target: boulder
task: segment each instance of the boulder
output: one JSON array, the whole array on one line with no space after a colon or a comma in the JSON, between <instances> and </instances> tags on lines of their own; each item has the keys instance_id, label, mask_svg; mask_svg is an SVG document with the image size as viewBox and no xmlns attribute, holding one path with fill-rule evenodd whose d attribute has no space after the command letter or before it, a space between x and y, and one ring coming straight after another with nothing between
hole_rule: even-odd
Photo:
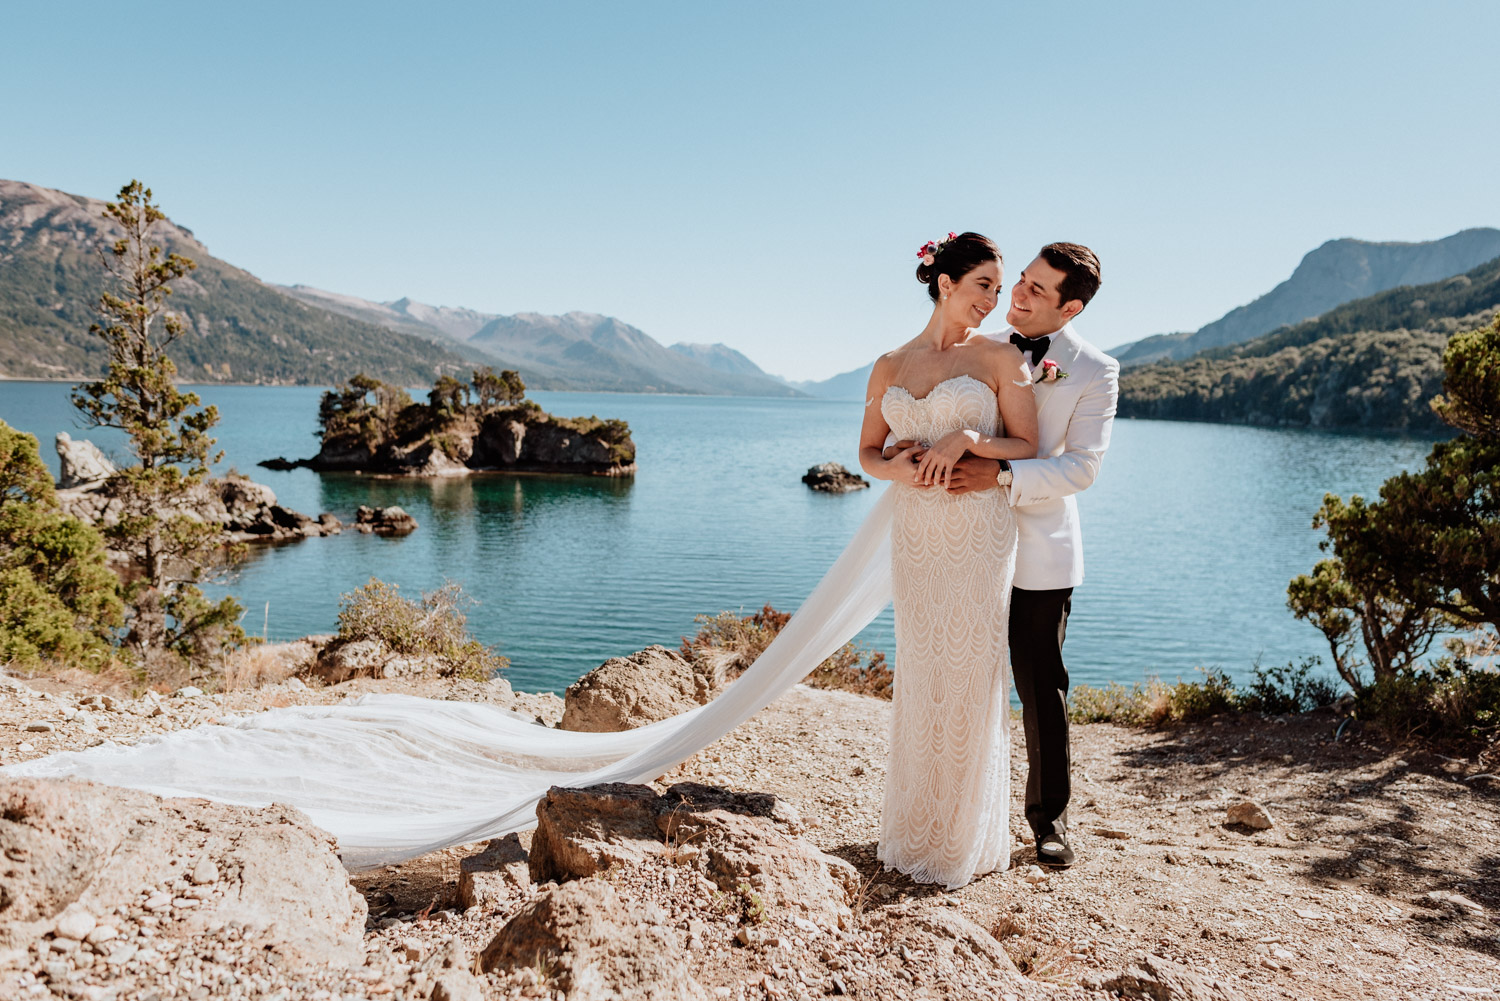
<instances>
[{"instance_id":1,"label":"boulder","mask_svg":"<svg viewBox=\"0 0 1500 1001\"><path fill-rule=\"evenodd\" d=\"M1123 998L1145 1001L1236 1001L1243 996L1221 982L1155 955L1144 955L1136 959L1132 965L1114 977L1096 984L1085 983L1085 985L1113 993Z\"/></svg>"},{"instance_id":2,"label":"boulder","mask_svg":"<svg viewBox=\"0 0 1500 1001\"><path fill-rule=\"evenodd\" d=\"M383 677L385 663L394 655L380 640L370 639L349 641L336 639L325 646L310 670L329 684L336 684L357 677Z\"/></svg>"},{"instance_id":3,"label":"boulder","mask_svg":"<svg viewBox=\"0 0 1500 1001\"><path fill-rule=\"evenodd\" d=\"M608 782L585 789L553 787L537 805L538 824L533 835L529 862L531 879L538 882L593 876L618 863L636 864L664 853L663 839L656 822L660 797L647 786Z\"/></svg>"},{"instance_id":4,"label":"boulder","mask_svg":"<svg viewBox=\"0 0 1500 1001\"><path fill-rule=\"evenodd\" d=\"M654 645L625 657L611 658L569 687L565 693L565 708L560 728L574 731L611 732L627 730L686 712L710 700L716 692L711 677L675 652L659 645Z\"/></svg>"},{"instance_id":5,"label":"boulder","mask_svg":"<svg viewBox=\"0 0 1500 1001\"><path fill-rule=\"evenodd\" d=\"M528 852L521 846L518 836L513 833L502 838L489 841L484 851L461 860L458 891L461 906L466 909L477 906L493 907L525 892L531 885Z\"/></svg>"},{"instance_id":6,"label":"boulder","mask_svg":"<svg viewBox=\"0 0 1500 1001\"><path fill-rule=\"evenodd\" d=\"M416 520L399 506L393 506L381 508L361 505L356 511L355 528L361 532L378 534L385 536L395 536L408 534L418 527Z\"/></svg>"},{"instance_id":7,"label":"boulder","mask_svg":"<svg viewBox=\"0 0 1500 1001\"><path fill-rule=\"evenodd\" d=\"M951 963L966 970L969 977L975 969L994 975L1020 976L1009 954L991 933L953 908L934 905L924 900L910 900L902 903L878 909L873 916L872 925L882 930L888 941L897 942L913 950L921 950L939 964Z\"/></svg>"},{"instance_id":8,"label":"boulder","mask_svg":"<svg viewBox=\"0 0 1500 1001\"><path fill-rule=\"evenodd\" d=\"M1237 824L1253 829L1260 830L1271 829L1274 825L1274 820L1265 806L1253 800L1244 800L1232 804L1227 808L1226 823L1233 825Z\"/></svg>"},{"instance_id":9,"label":"boulder","mask_svg":"<svg viewBox=\"0 0 1500 1001\"><path fill-rule=\"evenodd\" d=\"M868 481L837 463L828 462L811 467L801 480L815 491L840 494L868 488L870 485Z\"/></svg>"},{"instance_id":10,"label":"boulder","mask_svg":"<svg viewBox=\"0 0 1500 1001\"><path fill-rule=\"evenodd\" d=\"M237 921L245 941L278 956L278 961L296 969L362 964L366 906L338 860L334 840L293 809L280 806L257 809L193 799L165 799L141 792L70 780L12 779L0 783L0 949L24 946L47 934L73 936L108 915L131 920L154 912L160 939L182 942ZM203 879L189 898L180 891L190 873Z\"/></svg>"},{"instance_id":11,"label":"boulder","mask_svg":"<svg viewBox=\"0 0 1500 1001\"><path fill-rule=\"evenodd\" d=\"M538 824L531 844L530 873L536 882L594 876L620 863L639 864L656 859L692 865L726 892L757 895L766 907L799 911L828 925L846 920L859 889L858 871L847 862L824 853L790 832L801 827L800 817L771 794L736 792L689 782L675 785L660 797L647 786L615 783L580 789L553 787L537 806Z\"/></svg>"},{"instance_id":12,"label":"boulder","mask_svg":"<svg viewBox=\"0 0 1500 1001\"><path fill-rule=\"evenodd\" d=\"M706 999L710 995L689 973L684 937L670 925L669 917L659 906L623 898L610 883L600 880L583 880L544 890L505 924L481 954L479 964L484 973L542 966L548 971L549 983L565 991L569 1001L684 999Z\"/></svg>"},{"instance_id":13,"label":"boulder","mask_svg":"<svg viewBox=\"0 0 1500 1001\"><path fill-rule=\"evenodd\" d=\"M65 489L99 483L114 473L117 468L92 442L85 440L73 440L67 432L58 432L55 439L55 445L60 461L59 487Z\"/></svg>"}]
</instances>

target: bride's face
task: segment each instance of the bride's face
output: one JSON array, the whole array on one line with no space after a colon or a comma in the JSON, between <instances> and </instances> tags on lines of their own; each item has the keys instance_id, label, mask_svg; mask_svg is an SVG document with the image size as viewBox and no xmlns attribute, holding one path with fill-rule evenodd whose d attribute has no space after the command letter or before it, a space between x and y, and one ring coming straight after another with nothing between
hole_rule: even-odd
<instances>
[{"instance_id":1,"label":"bride's face","mask_svg":"<svg viewBox=\"0 0 1500 1001\"><path fill-rule=\"evenodd\" d=\"M943 303L945 318L959 321L971 327L978 327L987 315L996 308L999 290L1001 286L1002 272L998 262L992 261L979 265L944 290L949 298Z\"/></svg>"}]
</instances>

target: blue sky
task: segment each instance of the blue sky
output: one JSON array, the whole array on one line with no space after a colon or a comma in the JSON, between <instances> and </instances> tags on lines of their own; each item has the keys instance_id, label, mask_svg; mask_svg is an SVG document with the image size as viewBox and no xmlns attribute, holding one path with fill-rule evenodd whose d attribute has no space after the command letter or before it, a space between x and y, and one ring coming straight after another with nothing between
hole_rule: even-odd
<instances>
[{"instance_id":1,"label":"blue sky","mask_svg":"<svg viewBox=\"0 0 1500 1001\"><path fill-rule=\"evenodd\" d=\"M1328 239L1425 240L1500 221L1500 76L1493 67L1500 6L1493 2L932 4L916 3L179 4L125 5L8 2L0 74L0 175L103 198L136 176L217 255L275 283L299 282L380 301L402 297L493 312L590 310L622 317L662 341L724 341L779 375L817 379L857 367L920 330L928 308L912 272L917 245L950 230L976 229L997 239L1013 277L1043 242L1067 238L1092 245L1103 259L1104 287L1078 326L1101 347L1206 323L1287 278L1303 254Z\"/></svg>"}]
</instances>

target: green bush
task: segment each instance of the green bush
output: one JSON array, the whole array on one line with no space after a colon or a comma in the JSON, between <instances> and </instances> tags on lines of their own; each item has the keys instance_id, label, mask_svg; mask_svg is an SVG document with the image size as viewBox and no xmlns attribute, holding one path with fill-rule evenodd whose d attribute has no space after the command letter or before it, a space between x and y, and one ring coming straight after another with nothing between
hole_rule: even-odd
<instances>
[{"instance_id":1,"label":"green bush","mask_svg":"<svg viewBox=\"0 0 1500 1001\"><path fill-rule=\"evenodd\" d=\"M1319 657L1303 658L1300 664L1289 663L1281 667L1264 668L1257 664L1254 669L1256 680L1238 696L1243 709L1270 715L1306 712L1332 704L1338 697L1338 690L1333 682L1325 678L1312 676L1312 671L1323 663Z\"/></svg>"},{"instance_id":2,"label":"green bush","mask_svg":"<svg viewBox=\"0 0 1500 1001\"><path fill-rule=\"evenodd\" d=\"M107 564L103 537L92 526L61 513L49 473L41 460L36 437L16 431L0 420L0 661L35 666L49 662L98 670L110 661L113 628L123 622L118 580Z\"/></svg>"},{"instance_id":3,"label":"green bush","mask_svg":"<svg viewBox=\"0 0 1500 1001\"><path fill-rule=\"evenodd\" d=\"M398 586L372 577L367 585L341 596L339 619L339 637L348 641L371 639L379 640L394 652L412 656L430 655L439 658L444 664L443 675L484 680L499 674L509 666L509 661L469 635L463 607L471 603L457 583L448 582L435 591L423 593L419 602L400 596Z\"/></svg>"},{"instance_id":4,"label":"green bush","mask_svg":"<svg viewBox=\"0 0 1500 1001\"><path fill-rule=\"evenodd\" d=\"M1464 749L1482 749L1500 737L1500 671L1478 668L1462 658L1443 657L1430 667L1407 671L1357 692L1354 712L1356 718L1370 722L1392 739L1401 740L1417 737Z\"/></svg>"}]
</instances>

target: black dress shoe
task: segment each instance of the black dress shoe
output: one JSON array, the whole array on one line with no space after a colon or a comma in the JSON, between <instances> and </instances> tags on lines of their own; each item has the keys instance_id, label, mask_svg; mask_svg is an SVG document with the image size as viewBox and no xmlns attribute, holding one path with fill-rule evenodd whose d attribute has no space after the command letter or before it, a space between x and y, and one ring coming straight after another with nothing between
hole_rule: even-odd
<instances>
[{"instance_id":1,"label":"black dress shoe","mask_svg":"<svg viewBox=\"0 0 1500 1001\"><path fill-rule=\"evenodd\" d=\"M1065 868L1073 864L1076 856L1069 844L1066 834L1054 832L1036 836L1037 858L1040 865L1058 868Z\"/></svg>"}]
</instances>

